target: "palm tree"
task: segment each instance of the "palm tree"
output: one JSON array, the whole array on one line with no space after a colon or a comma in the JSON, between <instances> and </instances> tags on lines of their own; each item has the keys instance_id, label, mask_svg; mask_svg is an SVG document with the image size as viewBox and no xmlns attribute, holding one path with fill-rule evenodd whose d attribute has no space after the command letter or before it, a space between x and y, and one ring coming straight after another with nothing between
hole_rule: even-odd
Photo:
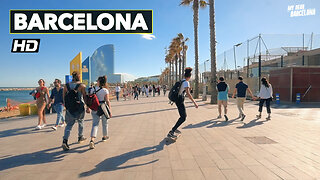
<instances>
[{"instance_id":1,"label":"palm tree","mask_svg":"<svg viewBox=\"0 0 320 180\"><path fill-rule=\"evenodd\" d=\"M181 80L183 78L182 75L186 65L186 52L188 48L188 45L187 47L186 42L190 39L188 38L184 38L183 34L181 33L179 33L178 36L180 40L181 44L182 51L182 55L179 56L181 57L179 63L181 63L182 60L182 65L180 64L180 67L179 72L181 69L180 76Z\"/></svg>"},{"instance_id":2,"label":"palm tree","mask_svg":"<svg viewBox=\"0 0 320 180\"><path fill-rule=\"evenodd\" d=\"M193 3L192 8L193 6L193 15L194 31L195 57L195 81L194 98L198 98L199 96L199 78L198 73L199 75L198 58L198 28L199 10L199 4L201 8L205 8L207 4L207 2L203 0L182 0L180 4L180 5L184 5L188 6L192 3Z\"/></svg>"},{"instance_id":3,"label":"palm tree","mask_svg":"<svg viewBox=\"0 0 320 180\"><path fill-rule=\"evenodd\" d=\"M217 104L217 91L216 87L217 83L216 84L217 79L216 70L216 46L215 27L215 13L214 4L214 0L209 0L209 7L210 25L210 44L211 62L211 74L212 72L211 79L211 102L209 103L213 104Z\"/></svg>"}]
</instances>

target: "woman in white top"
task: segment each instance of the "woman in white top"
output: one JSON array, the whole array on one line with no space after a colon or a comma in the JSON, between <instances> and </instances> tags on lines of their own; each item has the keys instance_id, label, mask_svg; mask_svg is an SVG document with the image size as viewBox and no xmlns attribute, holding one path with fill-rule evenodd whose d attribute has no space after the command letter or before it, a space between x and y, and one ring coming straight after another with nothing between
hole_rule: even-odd
<instances>
[{"instance_id":1,"label":"woman in white top","mask_svg":"<svg viewBox=\"0 0 320 180\"><path fill-rule=\"evenodd\" d=\"M106 118L104 115L100 116L97 115L97 111L93 111L91 112L93 120L92 123L91 140L89 146L90 149L94 149L95 147L94 141L97 135L100 118L102 120L102 124L103 134L102 141L106 141L109 138L108 133L108 123ZM107 88L106 87L107 78L106 76L102 76L98 78L96 87L91 89L91 94L95 92L93 91L96 91L96 95L100 103L104 103L105 102L108 106L110 110L110 117L112 117L110 101L109 100L109 92Z\"/></svg>"},{"instance_id":2,"label":"woman in white top","mask_svg":"<svg viewBox=\"0 0 320 180\"><path fill-rule=\"evenodd\" d=\"M271 119L271 115L270 102L272 101L273 95L272 97L273 91L272 86L264 76L261 80L261 86L260 91L258 97L260 98L259 107L259 115L258 113L257 118L261 118L262 109L264 102L266 102L266 106L268 115L269 116L265 119L269 120Z\"/></svg>"}]
</instances>

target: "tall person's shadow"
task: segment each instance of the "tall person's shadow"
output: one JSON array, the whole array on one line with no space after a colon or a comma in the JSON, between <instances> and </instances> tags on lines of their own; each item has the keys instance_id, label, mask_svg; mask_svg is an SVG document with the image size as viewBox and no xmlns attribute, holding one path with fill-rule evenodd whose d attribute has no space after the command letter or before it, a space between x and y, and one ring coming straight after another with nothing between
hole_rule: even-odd
<instances>
[{"instance_id":1,"label":"tall person's shadow","mask_svg":"<svg viewBox=\"0 0 320 180\"><path fill-rule=\"evenodd\" d=\"M134 167L141 166L153 163L159 160L160 159L153 160L148 162L137 164L124 166L120 166L130 160L135 158L149 155L163 150L165 143L166 145L166 140L164 139L157 145L143 148L132 151L116 156L106 159L95 166L95 168L89 171L79 174L79 177L86 177L105 171L111 171L121 169L125 169Z\"/></svg>"}]
</instances>

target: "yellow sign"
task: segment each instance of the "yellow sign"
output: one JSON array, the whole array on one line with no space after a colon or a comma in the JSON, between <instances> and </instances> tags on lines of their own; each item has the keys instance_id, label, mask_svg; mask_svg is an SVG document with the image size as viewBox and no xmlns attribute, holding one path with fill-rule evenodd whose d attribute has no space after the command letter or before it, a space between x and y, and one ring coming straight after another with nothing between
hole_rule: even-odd
<instances>
[{"instance_id":1,"label":"yellow sign","mask_svg":"<svg viewBox=\"0 0 320 180\"><path fill-rule=\"evenodd\" d=\"M80 75L80 80L82 83L82 68L81 63L82 65L82 52L78 52L80 53L71 61L70 62L70 74L71 76L74 71L78 71L78 72Z\"/></svg>"}]
</instances>

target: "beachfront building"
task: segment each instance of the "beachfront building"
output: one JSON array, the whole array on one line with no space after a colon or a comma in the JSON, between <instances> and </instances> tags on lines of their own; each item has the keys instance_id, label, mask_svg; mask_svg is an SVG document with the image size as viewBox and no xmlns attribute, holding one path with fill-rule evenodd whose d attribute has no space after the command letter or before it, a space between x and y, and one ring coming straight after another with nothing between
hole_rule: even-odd
<instances>
[{"instance_id":1,"label":"beachfront building","mask_svg":"<svg viewBox=\"0 0 320 180\"><path fill-rule=\"evenodd\" d=\"M96 82L99 76L107 75L107 79L108 83L122 83L135 80L135 77L129 74L125 73L115 73L114 68L114 45L112 44L108 44L102 46L98 48L93 52L92 56L88 56L81 64L82 55L81 51L70 63L70 75L75 70L79 71L81 74L81 78L83 83L87 86L89 86L92 82ZM66 79L71 77L67 75Z\"/></svg>"}]
</instances>

